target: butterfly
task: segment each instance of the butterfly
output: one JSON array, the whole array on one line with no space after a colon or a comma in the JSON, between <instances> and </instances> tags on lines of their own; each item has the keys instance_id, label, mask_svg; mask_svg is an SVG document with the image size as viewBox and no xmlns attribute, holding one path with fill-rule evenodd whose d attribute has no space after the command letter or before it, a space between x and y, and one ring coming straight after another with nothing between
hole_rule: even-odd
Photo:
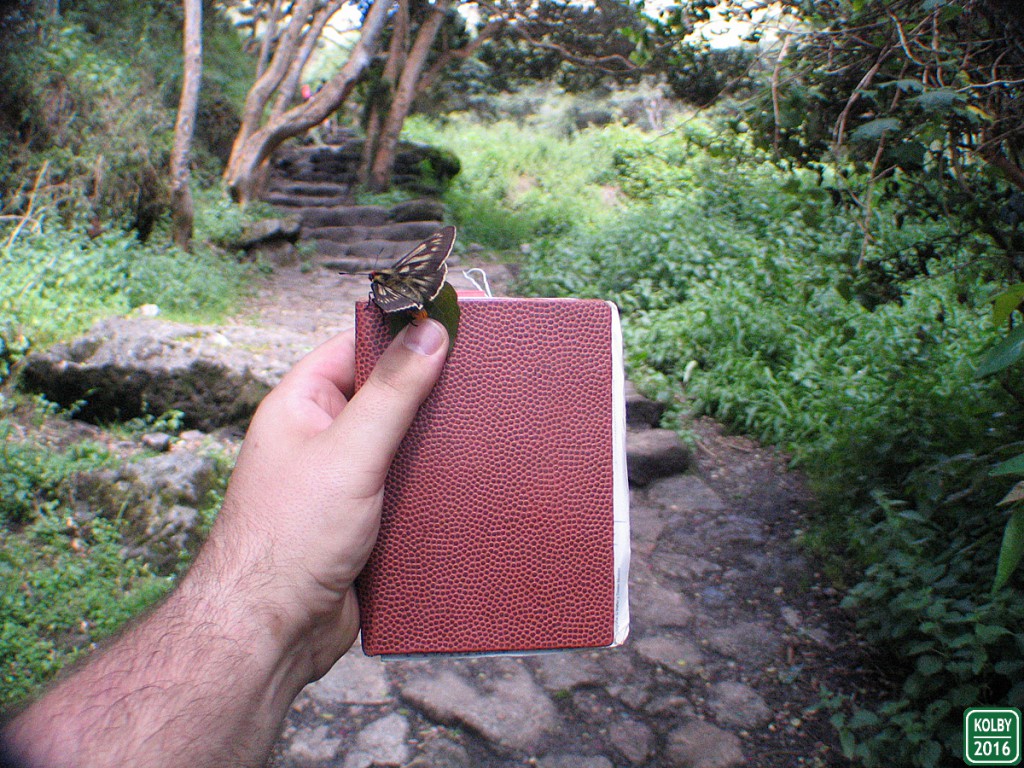
<instances>
[{"instance_id":1,"label":"butterfly","mask_svg":"<svg viewBox=\"0 0 1024 768\"><path fill-rule=\"evenodd\" d=\"M446 226L426 239L401 258L390 268L371 271L369 277L371 284L371 299L386 313L409 311L422 312L424 304L436 298L444 285L447 274L446 260L451 252L456 236L455 226Z\"/></svg>"}]
</instances>

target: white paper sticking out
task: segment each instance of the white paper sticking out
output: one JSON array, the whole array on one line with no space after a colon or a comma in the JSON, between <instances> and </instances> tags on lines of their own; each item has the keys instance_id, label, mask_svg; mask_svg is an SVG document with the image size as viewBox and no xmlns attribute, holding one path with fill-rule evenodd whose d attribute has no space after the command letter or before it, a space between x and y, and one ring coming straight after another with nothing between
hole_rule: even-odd
<instances>
[{"instance_id":1,"label":"white paper sticking out","mask_svg":"<svg viewBox=\"0 0 1024 768\"><path fill-rule=\"evenodd\" d=\"M621 645L627 638L630 626L628 591L628 580L630 560L630 520L629 507L630 499L627 468L625 384L622 331L617 307L609 301L612 318L612 365L613 469L614 485L613 512L614 528L613 533L615 584L615 628L613 645Z\"/></svg>"}]
</instances>

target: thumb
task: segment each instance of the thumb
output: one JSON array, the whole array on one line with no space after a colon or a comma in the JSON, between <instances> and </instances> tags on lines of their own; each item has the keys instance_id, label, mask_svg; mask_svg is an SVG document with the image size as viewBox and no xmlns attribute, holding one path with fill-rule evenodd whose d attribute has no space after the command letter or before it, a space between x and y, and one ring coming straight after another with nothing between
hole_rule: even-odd
<instances>
[{"instance_id":1,"label":"thumb","mask_svg":"<svg viewBox=\"0 0 1024 768\"><path fill-rule=\"evenodd\" d=\"M351 489L354 494L366 498L380 493L391 462L418 409L436 383L445 362L448 346L448 335L444 326L432 319L406 326L395 338L380 358L364 384L355 394L328 431L342 455L348 457L347 470L356 486Z\"/></svg>"}]
</instances>

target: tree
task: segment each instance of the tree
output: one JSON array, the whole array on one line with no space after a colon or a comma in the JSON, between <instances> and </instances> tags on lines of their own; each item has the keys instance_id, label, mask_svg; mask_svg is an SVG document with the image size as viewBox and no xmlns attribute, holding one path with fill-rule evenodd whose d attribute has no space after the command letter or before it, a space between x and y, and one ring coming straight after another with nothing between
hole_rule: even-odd
<instances>
[{"instance_id":1,"label":"tree","mask_svg":"<svg viewBox=\"0 0 1024 768\"><path fill-rule=\"evenodd\" d=\"M297 82L288 76L303 45L310 35L318 36L323 27L320 16L332 14L338 9L338 3L327 0L296 0L266 68L249 91L243 111L242 124L234 143L224 177L236 201L244 204L256 196L263 181L263 170L270 153L286 139L299 134L322 122L340 106L370 64L393 4L393 0L379 0L371 5L360 28L360 35L345 65L311 98L299 105L271 115L264 123L262 118L271 99L289 82Z\"/></svg>"},{"instance_id":2,"label":"tree","mask_svg":"<svg viewBox=\"0 0 1024 768\"><path fill-rule=\"evenodd\" d=\"M175 137L171 157L171 181L172 239L176 245L186 250L190 250L193 228L194 210L189 181L190 150L194 131L202 71L202 0L184 0L185 17L183 39L183 81L175 129Z\"/></svg>"},{"instance_id":3,"label":"tree","mask_svg":"<svg viewBox=\"0 0 1024 768\"><path fill-rule=\"evenodd\" d=\"M894 0L784 0L782 8L799 19L779 57L777 84L752 103L743 115L774 153L805 163L839 162L855 169L844 195L859 211L864 238L857 269L871 269L870 263L881 258L896 262L899 270L916 269L905 254L872 254L872 232L878 195L903 197L907 209L946 219L955 238L981 230L1008 256L1003 265L989 265L1018 279L1024 278L1024 232L1013 210L1024 197L1024 24L1013 10L1016 4L997 0L965 0L958 2ZM922 243L912 259L923 266L942 244ZM749 9L734 9L735 14L749 14Z\"/></svg>"},{"instance_id":4,"label":"tree","mask_svg":"<svg viewBox=\"0 0 1024 768\"><path fill-rule=\"evenodd\" d=\"M411 8L407 7L402 17L397 17L382 74L370 90L366 123L366 139L359 177L371 190L382 191L389 186L394 166L400 133L416 99L430 88L448 64L471 55L505 24L505 17L499 12L484 20L472 38L466 33L464 21L453 9L450 0L438 0L432 4L421 2ZM409 48L411 17L419 16L414 41ZM428 68L432 53L434 61Z\"/></svg>"},{"instance_id":5,"label":"tree","mask_svg":"<svg viewBox=\"0 0 1024 768\"><path fill-rule=\"evenodd\" d=\"M390 107L393 96L393 89L404 66L408 48L409 28L409 0L399 0L398 8L394 17L386 59L382 71L371 75L367 96L364 122L365 138L358 175L359 184L366 185L377 153L378 142L384 119Z\"/></svg>"}]
</instances>

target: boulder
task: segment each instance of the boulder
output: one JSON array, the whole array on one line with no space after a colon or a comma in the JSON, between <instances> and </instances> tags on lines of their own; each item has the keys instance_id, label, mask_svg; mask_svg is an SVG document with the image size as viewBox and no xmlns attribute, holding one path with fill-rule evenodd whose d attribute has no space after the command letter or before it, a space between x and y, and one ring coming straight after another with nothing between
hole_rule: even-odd
<instances>
[{"instance_id":1,"label":"boulder","mask_svg":"<svg viewBox=\"0 0 1024 768\"><path fill-rule=\"evenodd\" d=\"M96 423L120 421L148 414L159 415L173 409L184 412L184 425L209 431L221 426L245 426L261 399L309 348L309 339L292 331L240 326L217 328L187 325L148 318L112 318L101 321L80 339L27 356L20 380L21 388L43 394L51 401L68 408L75 407L77 418Z\"/></svg>"},{"instance_id":2,"label":"boulder","mask_svg":"<svg viewBox=\"0 0 1024 768\"><path fill-rule=\"evenodd\" d=\"M634 486L645 486L659 478L681 473L686 471L690 462L690 455L673 430L659 429L646 429L644 430L628 430L627 435L627 462L629 482Z\"/></svg>"},{"instance_id":3,"label":"boulder","mask_svg":"<svg viewBox=\"0 0 1024 768\"><path fill-rule=\"evenodd\" d=\"M394 206L389 210L388 215L390 220L397 223L423 221L442 221L444 216L444 205L438 199L422 198L401 203Z\"/></svg>"},{"instance_id":4,"label":"boulder","mask_svg":"<svg viewBox=\"0 0 1024 768\"><path fill-rule=\"evenodd\" d=\"M261 258L279 266L284 266L296 263L298 259L298 251L295 244L299 239L301 230L299 219L295 216L285 218L265 219L250 224L243 232L236 246L245 250L248 258L253 259Z\"/></svg>"},{"instance_id":5,"label":"boulder","mask_svg":"<svg viewBox=\"0 0 1024 768\"><path fill-rule=\"evenodd\" d=\"M248 225L244 230L237 244L238 248L247 249L269 242L276 241L298 242L300 234L300 223L298 217L287 217L258 220Z\"/></svg>"},{"instance_id":6,"label":"boulder","mask_svg":"<svg viewBox=\"0 0 1024 768\"><path fill-rule=\"evenodd\" d=\"M627 381L625 387L626 410L628 427L658 427L665 409L664 405L648 398L639 393L631 382Z\"/></svg>"},{"instance_id":7,"label":"boulder","mask_svg":"<svg viewBox=\"0 0 1024 768\"><path fill-rule=\"evenodd\" d=\"M70 477L64 490L67 502L79 522L86 522L97 515L111 518L118 517L124 520L125 556L145 558L158 572L168 573L174 570L184 552L195 554L201 541L202 520L198 511L217 482L217 465L212 458L185 451L173 451L160 455L126 463L119 467L83 473Z\"/></svg>"}]
</instances>

